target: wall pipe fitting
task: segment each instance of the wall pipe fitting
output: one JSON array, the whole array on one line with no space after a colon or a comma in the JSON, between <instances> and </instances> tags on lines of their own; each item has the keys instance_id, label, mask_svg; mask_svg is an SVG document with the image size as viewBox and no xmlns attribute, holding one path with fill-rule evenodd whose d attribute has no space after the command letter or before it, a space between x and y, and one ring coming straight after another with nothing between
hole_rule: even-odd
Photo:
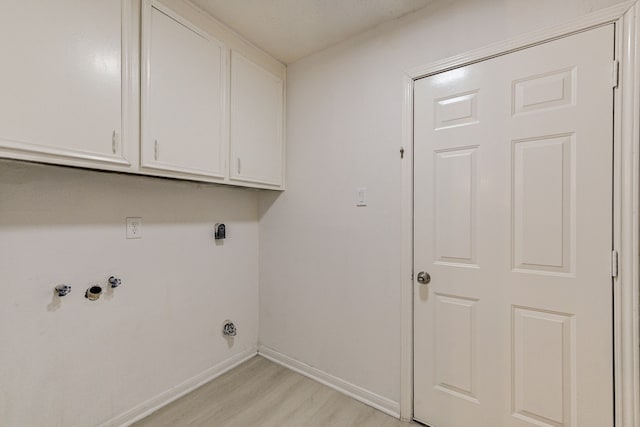
<instances>
[{"instance_id":1,"label":"wall pipe fitting","mask_svg":"<svg viewBox=\"0 0 640 427\"><path fill-rule=\"evenodd\" d=\"M87 290L85 294L85 298L89 299L90 301L94 301L98 299L101 295L103 290L101 286L98 285L94 285L87 289Z\"/></svg>"},{"instance_id":2,"label":"wall pipe fitting","mask_svg":"<svg viewBox=\"0 0 640 427\"><path fill-rule=\"evenodd\" d=\"M111 276L110 278L109 276L108 282L111 287L111 288L115 288L121 285L121 279L114 277L116 276Z\"/></svg>"},{"instance_id":3,"label":"wall pipe fitting","mask_svg":"<svg viewBox=\"0 0 640 427\"><path fill-rule=\"evenodd\" d=\"M234 323L230 320L226 320L223 325L223 335L229 337L235 337L237 334L237 329Z\"/></svg>"},{"instance_id":4,"label":"wall pipe fitting","mask_svg":"<svg viewBox=\"0 0 640 427\"><path fill-rule=\"evenodd\" d=\"M71 285L61 284L55 287L55 290L58 296L61 297L66 295L70 293L71 291Z\"/></svg>"}]
</instances>

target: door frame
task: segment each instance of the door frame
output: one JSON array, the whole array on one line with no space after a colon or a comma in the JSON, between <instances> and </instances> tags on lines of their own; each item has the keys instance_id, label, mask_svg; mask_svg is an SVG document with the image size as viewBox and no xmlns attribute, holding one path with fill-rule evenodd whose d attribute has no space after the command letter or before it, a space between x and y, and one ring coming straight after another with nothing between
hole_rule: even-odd
<instances>
[{"instance_id":1,"label":"door frame","mask_svg":"<svg viewBox=\"0 0 640 427\"><path fill-rule=\"evenodd\" d=\"M613 279L614 377L614 405L615 427L640 427L640 341L639 337L640 257L640 155L640 61L638 33L640 29L640 14L636 1L628 1L581 17L562 25L547 28L410 70L403 77L404 102L403 109L402 161L401 220L402 258L401 295L401 365L400 414L402 420L413 420L413 286L413 93L415 80L445 71L490 59L607 24L615 23L615 54L619 64L619 79L614 101L614 134L613 245L618 254L618 275Z\"/></svg>"}]
</instances>

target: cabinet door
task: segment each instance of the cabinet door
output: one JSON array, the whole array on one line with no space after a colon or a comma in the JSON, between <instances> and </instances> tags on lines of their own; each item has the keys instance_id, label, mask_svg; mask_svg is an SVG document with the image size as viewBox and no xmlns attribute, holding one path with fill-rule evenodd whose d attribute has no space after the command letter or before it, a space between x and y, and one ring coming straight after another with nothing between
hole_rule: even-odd
<instances>
[{"instance_id":1,"label":"cabinet door","mask_svg":"<svg viewBox=\"0 0 640 427\"><path fill-rule=\"evenodd\" d=\"M225 47L212 37L155 1L144 1L143 21L142 130L141 163L143 167L223 178L226 174L225 111L225 70L226 54Z\"/></svg>"},{"instance_id":2,"label":"cabinet door","mask_svg":"<svg viewBox=\"0 0 640 427\"><path fill-rule=\"evenodd\" d=\"M81 159L99 163L128 165L122 141L124 117L123 108L128 79L133 77L128 70L129 19L132 7L129 0L3 0L0 16L0 52L2 59L0 70L0 156L45 161Z\"/></svg>"},{"instance_id":3,"label":"cabinet door","mask_svg":"<svg viewBox=\"0 0 640 427\"><path fill-rule=\"evenodd\" d=\"M231 127L230 131L231 151L231 168L230 179L276 186L282 186L283 144L283 80L232 50L231 61Z\"/></svg>"}]
</instances>

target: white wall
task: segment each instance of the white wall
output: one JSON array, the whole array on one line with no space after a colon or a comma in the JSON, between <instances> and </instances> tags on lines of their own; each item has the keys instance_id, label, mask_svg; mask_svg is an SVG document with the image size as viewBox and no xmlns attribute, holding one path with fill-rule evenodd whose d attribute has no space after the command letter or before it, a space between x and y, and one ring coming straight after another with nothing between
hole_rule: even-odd
<instances>
[{"instance_id":1,"label":"white wall","mask_svg":"<svg viewBox=\"0 0 640 427\"><path fill-rule=\"evenodd\" d=\"M3 426L93 426L104 423L162 393L169 397L172 388L194 377L210 374L217 364L239 355L255 352L258 329L258 204L256 191L57 167L0 161L0 421ZM121 276L123 285L93 303L84 298L84 292L90 284L104 283L109 275ZM125 217L143 217L143 239L125 240ZM229 317L235 321L240 331L232 346L221 335L222 322ZM228 239L217 245L210 232L217 221L227 222ZM71 294L62 298L53 295L54 285L67 282L74 287Z\"/></svg>"},{"instance_id":2,"label":"white wall","mask_svg":"<svg viewBox=\"0 0 640 427\"><path fill-rule=\"evenodd\" d=\"M295 63L288 68L287 163L287 191L279 197L272 194L261 194L260 219L260 341L262 345L396 402L400 396L400 228L401 162L399 155L402 131L403 73L411 68L455 55L549 25L562 23L581 15L614 4L617 0L538 0L473 0L445 1L435 2L426 9ZM355 187L368 187L368 207L355 207Z\"/></svg>"}]
</instances>

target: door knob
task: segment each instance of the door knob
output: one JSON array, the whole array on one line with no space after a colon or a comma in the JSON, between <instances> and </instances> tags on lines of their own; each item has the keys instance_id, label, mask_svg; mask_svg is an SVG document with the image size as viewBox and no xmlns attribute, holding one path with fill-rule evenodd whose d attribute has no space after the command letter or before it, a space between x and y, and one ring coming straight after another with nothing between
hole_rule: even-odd
<instances>
[{"instance_id":1,"label":"door knob","mask_svg":"<svg viewBox=\"0 0 640 427\"><path fill-rule=\"evenodd\" d=\"M423 272L419 272L417 276L417 281L421 284L429 284L431 279L429 273L422 271Z\"/></svg>"}]
</instances>

